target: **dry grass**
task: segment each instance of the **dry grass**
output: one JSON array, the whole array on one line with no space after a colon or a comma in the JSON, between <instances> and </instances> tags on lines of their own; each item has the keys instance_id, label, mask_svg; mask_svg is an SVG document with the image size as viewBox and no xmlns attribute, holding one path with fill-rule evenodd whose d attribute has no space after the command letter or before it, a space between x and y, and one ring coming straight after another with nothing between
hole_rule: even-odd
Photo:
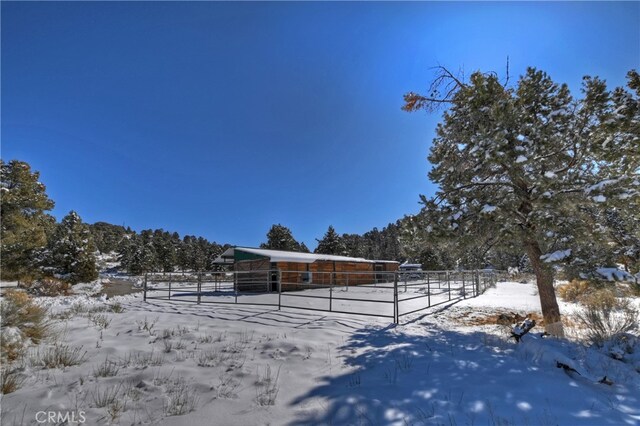
<instances>
[{"instance_id":1,"label":"dry grass","mask_svg":"<svg viewBox=\"0 0 640 426\"><path fill-rule=\"evenodd\" d=\"M190 386L181 378L174 381L167 386L167 397L163 406L165 416L173 416L185 414L195 410L199 400L196 389Z\"/></svg>"},{"instance_id":2,"label":"dry grass","mask_svg":"<svg viewBox=\"0 0 640 426\"><path fill-rule=\"evenodd\" d=\"M536 312L532 312L521 315L517 313L505 311L488 314L479 314L473 311L468 311L460 314L460 315L457 319L459 323L469 326L486 325L498 325L509 326L522 321L527 318L535 320L538 325L544 325L544 321L542 315Z\"/></svg>"},{"instance_id":3,"label":"dry grass","mask_svg":"<svg viewBox=\"0 0 640 426\"><path fill-rule=\"evenodd\" d=\"M608 289L604 289L595 292L583 298L584 310L576 314L577 321L585 330L587 340L592 344L600 346L607 340L619 334L637 331L639 327L640 312L631 305L628 300L621 298L617 298L613 290Z\"/></svg>"},{"instance_id":4,"label":"dry grass","mask_svg":"<svg viewBox=\"0 0 640 426\"><path fill-rule=\"evenodd\" d=\"M592 283L588 281L580 280L572 280L571 282L565 285L558 287L557 292L560 297L564 300L568 302L572 302L577 303L597 290L597 287Z\"/></svg>"},{"instance_id":5,"label":"dry grass","mask_svg":"<svg viewBox=\"0 0 640 426\"><path fill-rule=\"evenodd\" d=\"M53 297L62 295L65 296L70 294L71 287L71 283L52 277L46 277L39 280L31 281L25 285L27 292L39 296L49 296Z\"/></svg>"},{"instance_id":6,"label":"dry grass","mask_svg":"<svg viewBox=\"0 0 640 426\"><path fill-rule=\"evenodd\" d=\"M43 349L37 349L30 354L29 362L31 366L39 366L46 369L67 367L83 363L87 355L87 351L83 351L83 347L73 347L66 345L57 343L54 346Z\"/></svg>"},{"instance_id":7,"label":"dry grass","mask_svg":"<svg viewBox=\"0 0 640 426\"><path fill-rule=\"evenodd\" d=\"M22 341L29 339L34 343L38 343L47 335L50 330L50 325L46 317L47 311L43 308L34 303L33 299L28 294L21 291L9 290L5 293L4 298L0 303L0 322L3 334L3 338L0 341L1 356L3 360L12 361L17 359L24 355L24 346ZM19 342L13 339L6 338L7 328L11 327L19 330L21 338Z\"/></svg>"},{"instance_id":8,"label":"dry grass","mask_svg":"<svg viewBox=\"0 0 640 426\"><path fill-rule=\"evenodd\" d=\"M15 371L4 368L0 372L0 394L8 394L13 392L20 388L26 379Z\"/></svg>"}]
</instances>

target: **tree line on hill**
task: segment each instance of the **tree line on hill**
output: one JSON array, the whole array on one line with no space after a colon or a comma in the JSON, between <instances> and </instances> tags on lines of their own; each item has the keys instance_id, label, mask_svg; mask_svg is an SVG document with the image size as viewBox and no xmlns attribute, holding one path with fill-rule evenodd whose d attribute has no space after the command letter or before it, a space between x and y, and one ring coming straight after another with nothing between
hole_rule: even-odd
<instances>
[{"instance_id":1,"label":"tree line on hill","mask_svg":"<svg viewBox=\"0 0 640 426\"><path fill-rule=\"evenodd\" d=\"M182 237L176 232L170 232L160 229L137 232L128 227L102 222L87 225L75 211L70 212L58 223L48 212L54 208L54 201L47 195L45 186L40 180L39 172L33 171L28 163L17 160L6 162L0 159L1 176L0 191L2 279L28 281L46 276L62 277L72 283L92 281L98 277L98 262L102 255L115 254L121 270L133 274L140 274L152 271L197 271L216 270L216 265L212 262L231 245L208 241L206 238L189 235ZM362 235L352 234L338 235L331 225L314 252L372 259L403 260L406 255L400 237L401 222L387 225L381 232L376 228ZM280 224L274 224L267 233L265 242L259 246L268 249L309 252L306 245L295 240L290 229Z\"/></svg>"}]
</instances>

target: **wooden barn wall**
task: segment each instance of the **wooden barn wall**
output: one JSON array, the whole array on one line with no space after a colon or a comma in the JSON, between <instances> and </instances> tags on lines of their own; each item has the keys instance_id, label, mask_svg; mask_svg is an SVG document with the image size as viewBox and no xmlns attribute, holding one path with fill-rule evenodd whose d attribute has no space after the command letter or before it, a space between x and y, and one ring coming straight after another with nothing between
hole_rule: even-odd
<instances>
[{"instance_id":1,"label":"wooden barn wall","mask_svg":"<svg viewBox=\"0 0 640 426\"><path fill-rule=\"evenodd\" d=\"M349 286L371 284L384 278L384 274L376 276L376 265L378 265L378 272L389 272L398 270L398 263L378 263L318 261L313 263L277 262L274 266L280 271L279 275L282 283L282 291L288 291L309 288L309 285L328 285L332 283L337 286ZM268 258L258 260L249 260L236 262L235 267L236 271L255 271L255 273L239 274L238 279L238 291L263 291L267 288L276 289L275 285L271 287L269 270L273 268ZM311 283L304 282L305 272L311 272Z\"/></svg>"},{"instance_id":2,"label":"wooden barn wall","mask_svg":"<svg viewBox=\"0 0 640 426\"><path fill-rule=\"evenodd\" d=\"M277 263L282 281L282 291L303 289L309 287L309 283L303 282L304 272L311 272L312 276L312 280L311 284L322 285L329 285L333 280L333 284L338 286L371 284L376 281L375 268L374 263L354 262L317 261L311 264L290 262L281 262ZM379 264L384 266L382 271L392 271L397 269L397 264Z\"/></svg>"},{"instance_id":3,"label":"wooden barn wall","mask_svg":"<svg viewBox=\"0 0 640 426\"><path fill-rule=\"evenodd\" d=\"M391 272L398 271L399 267L399 263L385 263L385 271Z\"/></svg>"}]
</instances>

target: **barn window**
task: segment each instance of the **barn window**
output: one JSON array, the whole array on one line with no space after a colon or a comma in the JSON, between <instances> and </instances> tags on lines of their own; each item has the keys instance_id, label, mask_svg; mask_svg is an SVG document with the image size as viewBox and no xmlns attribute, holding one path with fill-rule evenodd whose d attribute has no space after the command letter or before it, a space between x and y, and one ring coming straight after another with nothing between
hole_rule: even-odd
<instances>
[{"instance_id":1,"label":"barn window","mask_svg":"<svg viewBox=\"0 0 640 426\"><path fill-rule=\"evenodd\" d=\"M312 281L312 272L306 271L307 272L302 272L302 282L305 283L311 283Z\"/></svg>"}]
</instances>

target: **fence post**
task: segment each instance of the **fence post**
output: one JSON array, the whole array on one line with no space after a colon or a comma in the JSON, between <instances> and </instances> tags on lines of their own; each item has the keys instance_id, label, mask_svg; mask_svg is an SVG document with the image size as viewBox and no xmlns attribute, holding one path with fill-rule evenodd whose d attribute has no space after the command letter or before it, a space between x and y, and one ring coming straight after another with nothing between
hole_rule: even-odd
<instances>
[{"instance_id":1,"label":"fence post","mask_svg":"<svg viewBox=\"0 0 640 426\"><path fill-rule=\"evenodd\" d=\"M143 301L146 301L147 299L147 273L145 273L144 282L144 288Z\"/></svg>"},{"instance_id":2,"label":"fence post","mask_svg":"<svg viewBox=\"0 0 640 426\"><path fill-rule=\"evenodd\" d=\"M172 276L170 272L169 277L169 282L168 297L169 301L171 298L171 294L172 280Z\"/></svg>"},{"instance_id":3,"label":"fence post","mask_svg":"<svg viewBox=\"0 0 640 426\"><path fill-rule=\"evenodd\" d=\"M427 279L427 287L428 303L428 307L432 306L431 305L430 301L431 297L430 290L430 281L429 274L427 271L426 275Z\"/></svg>"},{"instance_id":4,"label":"fence post","mask_svg":"<svg viewBox=\"0 0 640 426\"><path fill-rule=\"evenodd\" d=\"M335 272L331 273L330 274L330 284L329 282L330 288L329 307L329 312L332 312L332 296L333 284L335 281Z\"/></svg>"},{"instance_id":5,"label":"fence post","mask_svg":"<svg viewBox=\"0 0 640 426\"><path fill-rule=\"evenodd\" d=\"M446 271L446 276L448 288L448 296L449 302L451 299L451 289L450 276L449 271Z\"/></svg>"},{"instance_id":6,"label":"fence post","mask_svg":"<svg viewBox=\"0 0 640 426\"><path fill-rule=\"evenodd\" d=\"M462 275L462 283L463 295L463 299L466 299L466 284L465 277L465 273L463 270Z\"/></svg>"},{"instance_id":7,"label":"fence post","mask_svg":"<svg viewBox=\"0 0 640 426\"><path fill-rule=\"evenodd\" d=\"M394 310L394 323L397 324L399 323L399 316L398 295L398 272L395 272L394 277L394 304L393 302Z\"/></svg>"},{"instance_id":8,"label":"fence post","mask_svg":"<svg viewBox=\"0 0 640 426\"><path fill-rule=\"evenodd\" d=\"M238 284L239 278L239 271L234 271L234 303L237 304L238 295L238 291L239 283Z\"/></svg>"},{"instance_id":9,"label":"fence post","mask_svg":"<svg viewBox=\"0 0 640 426\"><path fill-rule=\"evenodd\" d=\"M201 273L198 273L197 276L197 293L198 291L197 300L197 304L200 304L201 302Z\"/></svg>"},{"instance_id":10,"label":"fence post","mask_svg":"<svg viewBox=\"0 0 640 426\"><path fill-rule=\"evenodd\" d=\"M278 310L281 310L281 305L282 287L281 276L279 271L276 271L276 277L278 281Z\"/></svg>"}]
</instances>

